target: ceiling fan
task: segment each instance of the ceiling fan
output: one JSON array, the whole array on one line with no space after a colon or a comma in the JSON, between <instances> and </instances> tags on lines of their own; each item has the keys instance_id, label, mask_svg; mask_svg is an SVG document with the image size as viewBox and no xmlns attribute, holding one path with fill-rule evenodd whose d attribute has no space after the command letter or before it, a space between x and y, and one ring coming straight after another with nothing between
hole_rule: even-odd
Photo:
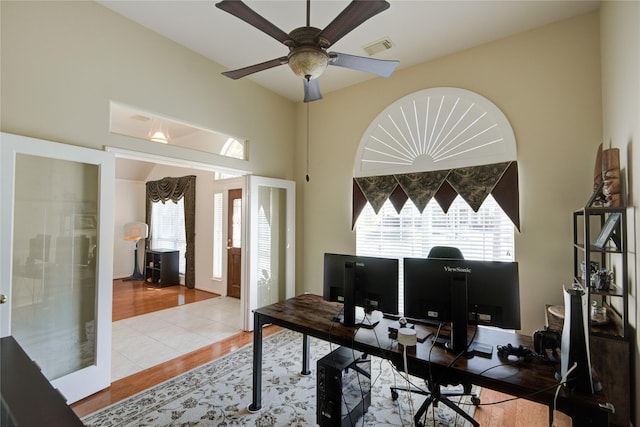
<instances>
[{"instance_id":1,"label":"ceiling fan","mask_svg":"<svg viewBox=\"0 0 640 427\"><path fill-rule=\"evenodd\" d=\"M310 0L307 0L306 26L294 29L288 34L260 15L240 0L223 0L215 4L218 8L235 16L260 30L283 44L289 48L289 55L243 68L221 73L229 78L236 79L281 65L288 64L295 74L303 78L304 90L304 103L322 99L318 78L329 65L338 66L374 74L384 77L389 77L400 61L385 60L349 55L325 50L365 21L390 7L386 0L354 0L330 23L323 30L310 26Z\"/></svg>"}]
</instances>

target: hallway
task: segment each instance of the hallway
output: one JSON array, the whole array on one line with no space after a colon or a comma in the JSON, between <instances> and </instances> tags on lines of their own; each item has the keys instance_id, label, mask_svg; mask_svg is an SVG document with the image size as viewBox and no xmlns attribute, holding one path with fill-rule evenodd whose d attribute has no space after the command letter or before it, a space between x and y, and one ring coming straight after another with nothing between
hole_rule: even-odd
<instances>
[{"instance_id":1,"label":"hallway","mask_svg":"<svg viewBox=\"0 0 640 427\"><path fill-rule=\"evenodd\" d=\"M229 337L241 332L240 299L219 296L194 289L187 289L182 286L156 288L140 282L126 282L114 280L114 291L112 337L112 381L123 378Z\"/></svg>"}]
</instances>

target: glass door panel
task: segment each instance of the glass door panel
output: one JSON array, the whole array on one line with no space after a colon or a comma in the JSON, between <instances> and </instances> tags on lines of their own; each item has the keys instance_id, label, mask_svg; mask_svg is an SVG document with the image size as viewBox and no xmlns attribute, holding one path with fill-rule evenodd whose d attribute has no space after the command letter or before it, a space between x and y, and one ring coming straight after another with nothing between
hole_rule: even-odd
<instances>
[{"instance_id":1,"label":"glass door panel","mask_svg":"<svg viewBox=\"0 0 640 427\"><path fill-rule=\"evenodd\" d=\"M13 259L11 313L11 333L30 357L36 361L48 379L53 380L80 369L95 364L95 304L97 280L95 258L96 239L98 166L21 154L16 154Z\"/></svg>"},{"instance_id":2,"label":"glass door panel","mask_svg":"<svg viewBox=\"0 0 640 427\"><path fill-rule=\"evenodd\" d=\"M249 220L249 253L246 264L248 275L248 296L245 300L245 330L253 330L253 320L250 312L259 307L280 301L294 296L295 292L294 280L295 260L295 183L291 181L251 176L248 178L249 196L248 210Z\"/></svg>"},{"instance_id":3,"label":"glass door panel","mask_svg":"<svg viewBox=\"0 0 640 427\"><path fill-rule=\"evenodd\" d=\"M258 270L257 293L257 306L259 307L271 304L286 299L286 282L282 280L286 275L286 189L260 186L258 190L258 228L257 233L258 257L256 261Z\"/></svg>"}]
</instances>

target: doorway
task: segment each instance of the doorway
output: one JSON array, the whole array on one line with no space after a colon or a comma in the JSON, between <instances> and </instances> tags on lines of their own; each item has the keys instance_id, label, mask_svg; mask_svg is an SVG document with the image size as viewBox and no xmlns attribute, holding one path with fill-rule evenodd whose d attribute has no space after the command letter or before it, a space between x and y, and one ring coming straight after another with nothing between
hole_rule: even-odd
<instances>
[{"instance_id":1,"label":"doorway","mask_svg":"<svg viewBox=\"0 0 640 427\"><path fill-rule=\"evenodd\" d=\"M228 191L228 225L227 254L227 296L237 298L241 298L241 271L242 227L242 189L232 189Z\"/></svg>"}]
</instances>

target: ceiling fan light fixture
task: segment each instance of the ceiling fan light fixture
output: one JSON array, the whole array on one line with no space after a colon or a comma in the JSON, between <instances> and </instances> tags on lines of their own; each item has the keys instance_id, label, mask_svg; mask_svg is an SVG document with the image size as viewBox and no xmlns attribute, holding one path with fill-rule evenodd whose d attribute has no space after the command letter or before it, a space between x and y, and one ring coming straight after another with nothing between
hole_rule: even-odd
<instances>
[{"instance_id":1,"label":"ceiling fan light fixture","mask_svg":"<svg viewBox=\"0 0 640 427\"><path fill-rule=\"evenodd\" d=\"M161 131L156 131L150 138L151 141L167 144L168 143L168 139L166 135Z\"/></svg>"},{"instance_id":2,"label":"ceiling fan light fixture","mask_svg":"<svg viewBox=\"0 0 640 427\"><path fill-rule=\"evenodd\" d=\"M151 141L166 144L168 144L170 140L168 129L164 133L162 122L158 120L154 119L150 130L148 134L148 139Z\"/></svg>"},{"instance_id":3,"label":"ceiling fan light fixture","mask_svg":"<svg viewBox=\"0 0 640 427\"><path fill-rule=\"evenodd\" d=\"M288 64L294 74L305 79L309 80L317 78L324 72L328 65L329 59L327 53L320 49L314 48L298 48L291 52L288 58Z\"/></svg>"}]
</instances>

